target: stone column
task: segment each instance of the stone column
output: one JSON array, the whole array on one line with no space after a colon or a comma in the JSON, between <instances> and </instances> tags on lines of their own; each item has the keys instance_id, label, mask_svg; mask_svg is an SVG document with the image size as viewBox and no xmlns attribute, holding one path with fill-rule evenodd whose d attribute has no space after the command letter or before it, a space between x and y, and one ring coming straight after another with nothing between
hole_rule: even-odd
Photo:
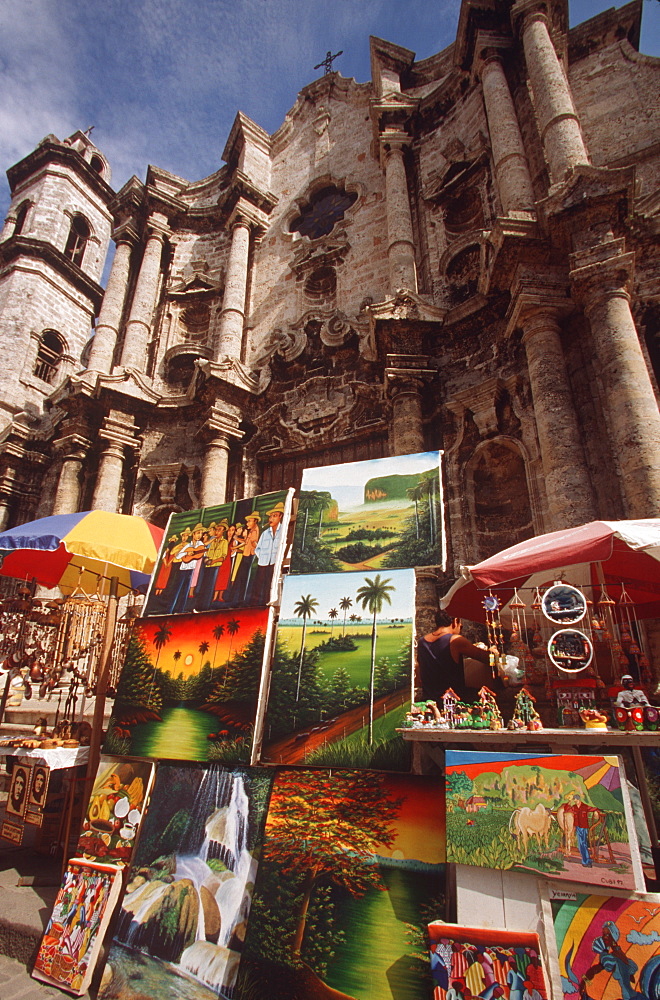
<instances>
[{"instance_id":1,"label":"stone column","mask_svg":"<svg viewBox=\"0 0 660 1000\"><path fill-rule=\"evenodd\" d=\"M160 280L162 249L167 232L160 217L152 217L149 222L148 235L134 293L128 320L126 324L121 361L121 366L144 371L152 321Z\"/></svg>"},{"instance_id":2,"label":"stone column","mask_svg":"<svg viewBox=\"0 0 660 1000\"><path fill-rule=\"evenodd\" d=\"M217 357L228 356L240 359L242 350L250 245L250 222L242 215L237 215L233 222L232 237L226 273L225 286L218 336Z\"/></svg>"},{"instance_id":3,"label":"stone column","mask_svg":"<svg viewBox=\"0 0 660 1000\"><path fill-rule=\"evenodd\" d=\"M514 105L499 53L495 51L489 51L480 67L483 95L491 142L495 174L503 212L507 215L514 211L533 210L535 201L529 167Z\"/></svg>"},{"instance_id":4,"label":"stone column","mask_svg":"<svg viewBox=\"0 0 660 1000\"><path fill-rule=\"evenodd\" d=\"M568 83L551 38L545 13L533 0L518 0L511 11L514 20L519 18L526 65L533 92L539 129L549 167L552 184L561 182L569 171L579 164L587 164L589 160Z\"/></svg>"},{"instance_id":5,"label":"stone column","mask_svg":"<svg viewBox=\"0 0 660 1000\"><path fill-rule=\"evenodd\" d=\"M425 451L422 413L421 392L424 382L420 379L408 379L387 375L388 393L391 400L393 413L390 434L391 453L395 455L412 454Z\"/></svg>"},{"instance_id":6,"label":"stone column","mask_svg":"<svg viewBox=\"0 0 660 1000\"><path fill-rule=\"evenodd\" d=\"M229 458L229 437L224 434L219 434L207 443L202 466L201 497L201 506L205 507L224 503L226 498L227 477Z\"/></svg>"},{"instance_id":7,"label":"stone column","mask_svg":"<svg viewBox=\"0 0 660 1000\"><path fill-rule=\"evenodd\" d=\"M548 531L579 525L593 520L595 515L591 485L586 465L560 338L560 331L556 312L542 305L522 313L523 342L525 347L549 511L551 521Z\"/></svg>"},{"instance_id":8,"label":"stone column","mask_svg":"<svg viewBox=\"0 0 660 1000\"><path fill-rule=\"evenodd\" d=\"M59 475L52 511L53 515L77 512L80 504L81 488L81 473L90 443L84 439L77 436L73 436L67 439L62 439L55 444L62 449L62 464Z\"/></svg>"},{"instance_id":9,"label":"stone column","mask_svg":"<svg viewBox=\"0 0 660 1000\"><path fill-rule=\"evenodd\" d=\"M389 281L391 294L402 288L417 292L417 284L413 230L404 158L404 148L410 140L405 132L386 132L381 135L381 144L385 170L385 179L387 210Z\"/></svg>"},{"instance_id":10,"label":"stone column","mask_svg":"<svg viewBox=\"0 0 660 1000\"><path fill-rule=\"evenodd\" d=\"M590 324L595 350L595 359L602 379L604 404L608 412L610 433L622 474L622 483L628 516L632 518L656 517L660 508L660 416L651 380L642 351L630 306L630 297L626 287L632 278L633 254L624 255L576 269L570 273Z\"/></svg>"},{"instance_id":11,"label":"stone column","mask_svg":"<svg viewBox=\"0 0 660 1000\"><path fill-rule=\"evenodd\" d=\"M0 531L4 531L7 525L9 518L10 506L8 497L0 497Z\"/></svg>"},{"instance_id":12,"label":"stone column","mask_svg":"<svg viewBox=\"0 0 660 1000\"><path fill-rule=\"evenodd\" d=\"M110 273L92 343L87 369L108 374L112 371L113 356L119 330L129 278L132 247L134 243L134 236L125 233L115 236L116 248Z\"/></svg>"},{"instance_id":13,"label":"stone column","mask_svg":"<svg viewBox=\"0 0 660 1000\"><path fill-rule=\"evenodd\" d=\"M93 496L92 509L113 512L117 512L119 497L124 466L124 447L122 442L110 439L106 441L106 446L101 454L96 483Z\"/></svg>"}]
</instances>

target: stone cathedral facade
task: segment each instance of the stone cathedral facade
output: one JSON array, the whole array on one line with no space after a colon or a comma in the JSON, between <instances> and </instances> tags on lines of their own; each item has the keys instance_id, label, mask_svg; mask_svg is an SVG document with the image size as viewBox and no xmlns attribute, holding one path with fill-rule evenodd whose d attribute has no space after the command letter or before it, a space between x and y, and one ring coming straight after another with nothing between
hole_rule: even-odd
<instances>
[{"instance_id":1,"label":"stone cathedral facade","mask_svg":"<svg viewBox=\"0 0 660 1000\"><path fill-rule=\"evenodd\" d=\"M372 81L360 84L333 71L305 87L279 129L272 136L238 112L216 173L190 182L152 165L115 192L105 157L82 132L61 141L51 134L7 173L13 198L0 240L0 527L50 514L95 508L138 513L163 526L170 513L299 483L302 468L440 448L444 457L449 566L476 561L530 535L592 520L657 516L660 509L660 426L656 398L660 366L660 61L638 53L641 0L568 30L566 0L463 0L455 43L426 60L391 42L371 38ZM105 291L99 283L111 239L116 249Z\"/></svg>"}]
</instances>

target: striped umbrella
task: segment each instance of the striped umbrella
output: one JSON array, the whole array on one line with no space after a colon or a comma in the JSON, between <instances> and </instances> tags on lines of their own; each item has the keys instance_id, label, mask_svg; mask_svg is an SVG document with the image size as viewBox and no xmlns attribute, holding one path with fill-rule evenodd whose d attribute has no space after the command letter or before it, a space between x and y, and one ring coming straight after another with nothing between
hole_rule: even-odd
<instances>
[{"instance_id":1,"label":"striped umbrella","mask_svg":"<svg viewBox=\"0 0 660 1000\"><path fill-rule=\"evenodd\" d=\"M86 593L108 593L110 578L117 577L119 581L119 597L131 591L145 592L158 555L163 530L136 516L97 511L47 516L0 533L0 575L28 580L34 579L45 587L57 587L67 595L78 589Z\"/></svg>"}]
</instances>

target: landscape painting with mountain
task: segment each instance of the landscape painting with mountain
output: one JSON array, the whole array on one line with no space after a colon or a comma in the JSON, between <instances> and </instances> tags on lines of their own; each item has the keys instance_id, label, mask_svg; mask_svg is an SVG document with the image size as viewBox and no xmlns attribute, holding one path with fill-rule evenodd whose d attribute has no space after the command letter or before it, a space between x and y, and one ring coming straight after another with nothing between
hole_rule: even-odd
<instances>
[{"instance_id":1,"label":"landscape painting with mountain","mask_svg":"<svg viewBox=\"0 0 660 1000\"><path fill-rule=\"evenodd\" d=\"M239 975L237 996L273 1000L341 1000L429 1000L432 985L425 933L428 922L444 915L444 806L441 783L434 777L365 771L277 769L273 785L249 927Z\"/></svg>"},{"instance_id":2,"label":"landscape painting with mountain","mask_svg":"<svg viewBox=\"0 0 660 1000\"><path fill-rule=\"evenodd\" d=\"M160 764L152 796L118 918L98 1000L144 1000L147 996L170 1000L216 1000L235 996L234 986L246 933L263 834L263 829L272 780L263 768L225 768L217 764L198 765Z\"/></svg>"},{"instance_id":3,"label":"landscape painting with mountain","mask_svg":"<svg viewBox=\"0 0 660 1000\"><path fill-rule=\"evenodd\" d=\"M621 776L619 759L615 756L566 755L446 751L447 855L449 861L486 868L509 869L602 886L635 889L644 885L632 817Z\"/></svg>"},{"instance_id":4,"label":"landscape painting with mountain","mask_svg":"<svg viewBox=\"0 0 660 1000\"><path fill-rule=\"evenodd\" d=\"M268 608L244 608L230 611L139 620L130 641L119 684L105 747L107 752L168 759L217 760L232 763L249 762L267 632L272 611Z\"/></svg>"},{"instance_id":5,"label":"landscape painting with mountain","mask_svg":"<svg viewBox=\"0 0 660 1000\"><path fill-rule=\"evenodd\" d=\"M441 564L444 560L443 518L439 452L427 452L304 470L292 551L291 574L328 573L399 568Z\"/></svg>"},{"instance_id":6,"label":"landscape painting with mountain","mask_svg":"<svg viewBox=\"0 0 660 1000\"><path fill-rule=\"evenodd\" d=\"M285 577L265 722L265 739L260 759L269 763L381 768L385 770L409 770L409 748L396 732L412 695L412 641L415 607L415 572L411 569L374 573L330 574Z\"/></svg>"}]
</instances>

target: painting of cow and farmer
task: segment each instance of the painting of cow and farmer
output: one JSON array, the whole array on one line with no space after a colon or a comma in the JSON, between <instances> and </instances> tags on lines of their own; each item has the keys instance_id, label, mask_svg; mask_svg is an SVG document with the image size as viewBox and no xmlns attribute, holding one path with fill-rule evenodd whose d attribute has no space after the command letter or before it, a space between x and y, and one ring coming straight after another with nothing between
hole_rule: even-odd
<instances>
[{"instance_id":1,"label":"painting of cow and farmer","mask_svg":"<svg viewBox=\"0 0 660 1000\"><path fill-rule=\"evenodd\" d=\"M331 574L285 577L266 715L261 760L268 763L355 767L374 767L389 770L409 770L408 748L395 731L411 698L412 674L412 641L415 601L415 575L412 569L373 573Z\"/></svg>"},{"instance_id":2,"label":"painting of cow and farmer","mask_svg":"<svg viewBox=\"0 0 660 1000\"><path fill-rule=\"evenodd\" d=\"M442 487L439 452L426 452L303 470L290 573L297 574L366 571L444 564L444 541L442 503Z\"/></svg>"},{"instance_id":3,"label":"painting of cow and farmer","mask_svg":"<svg viewBox=\"0 0 660 1000\"><path fill-rule=\"evenodd\" d=\"M446 752L447 809L447 860L487 868L524 871L553 878L624 889L643 888L644 884L628 798L618 758L606 756L487 753L472 751L450 751Z\"/></svg>"}]
</instances>

